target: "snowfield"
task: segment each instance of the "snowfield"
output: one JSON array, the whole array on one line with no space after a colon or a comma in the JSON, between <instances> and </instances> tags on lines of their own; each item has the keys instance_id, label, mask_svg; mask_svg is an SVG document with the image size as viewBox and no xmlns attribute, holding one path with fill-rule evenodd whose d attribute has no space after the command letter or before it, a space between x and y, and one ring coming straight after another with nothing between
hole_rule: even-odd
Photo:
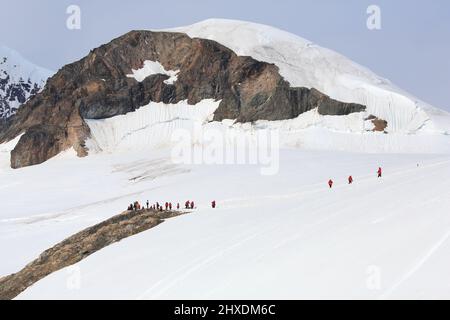
<instances>
[{"instance_id":1,"label":"snowfield","mask_svg":"<svg viewBox=\"0 0 450 320\"><path fill-rule=\"evenodd\" d=\"M21 137L0 146L0 255L0 277L17 272L45 250L75 233L124 211L134 201L155 203L195 201L197 208L188 214L168 220L154 228L109 246L73 266L51 274L20 294L18 299L167 299L283 299L342 298L347 299L450 298L450 178L450 117L448 113L427 105L365 69L334 52L282 31L255 24L224 20L210 20L191 26L172 30L218 41L240 54L277 64L283 76L294 86L314 87L337 99L365 104L369 110L344 116L322 116L314 109L290 120L239 124L231 120L211 122L220 101L204 100L193 106L182 100L176 104L150 103L134 112L102 120L86 120L93 136L86 143L90 156L78 158L74 150L69 150L40 165L14 170L9 167L10 153ZM214 142L206 138L210 132L223 138L223 146L236 145L236 151L262 150L258 135L276 132L276 148L269 153L275 171L265 175L261 169L268 163L227 164L199 162L186 163L174 161L175 136L189 138L184 145L207 153ZM151 74L166 74L174 82L179 71L167 71L157 62L146 61L143 67L129 75L140 81ZM373 124L365 120L370 113L388 121L388 133L372 132ZM382 180L375 177L379 165L385 170ZM336 183L330 191L326 182L331 178ZM354 184L347 185L348 175L354 176ZM212 200L217 200L217 209L210 208ZM241 145L235 143L240 137L245 143Z\"/></svg>"},{"instance_id":2,"label":"snowfield","mask_svg":"<svg viewBox=\"0 0 450 320\"><path fill-rule=\"evenodd\" d=\"M5 258L0 266L0 274L5 275L18 270L45 249L74 233L120 212L133 200L170 201L183 203L187 199L195 200L198 207L193 213L169 220L156 228L124 240L98 252L71 268L61 270L41 280L18 297L23 299L110 298L140 299L189 298L450 298L449 251L450 217L448 210L450 203L450 159L449 155L408 155L317 152L283 149L280 155L280 172L271 176L261 176L258 166L242 165L173 165L165 152L143 154L102 154L79 159L69 152L40 166L18 170L4 169L0 175L0 188L8 192L2 192L2 208L0 220L0 251ZM374 176L379 164L384 168L385 176L380 180ZM351 173L356 182L349 187L345 180ZM334 179L335 187L330 191L326 183L330 177ZM210 209L210 200L218 201L218 209ZM19 200L14 194L22 194Z\"/></svg>"}]
</instances>

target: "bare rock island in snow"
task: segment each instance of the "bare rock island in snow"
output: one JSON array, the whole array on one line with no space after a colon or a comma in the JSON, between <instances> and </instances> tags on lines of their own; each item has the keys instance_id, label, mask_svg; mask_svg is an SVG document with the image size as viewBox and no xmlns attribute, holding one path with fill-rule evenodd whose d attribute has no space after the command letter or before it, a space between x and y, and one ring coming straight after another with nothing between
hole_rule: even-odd
<instances>
[{"instance_id":1,"label":"bare rock island in snow","mask_svg":"<svg viewBox=\"0 0 450 320\"><path fill-rule=\"evenodd\" d=\"M29 287L41 279L50 274L65 267L72 265L111 244L154 227L168 219L184 214L186 212L174 211L160 211L145 209L137 211L127 211L113 217L93 226L79 232L50 248L44 252L35 260L30 263L17 273L4 277L0 278L0 300L12 299Z\"/></svg>"},{"instance_id":2,"label":"bare rock island in snow","mask_svg":"<svg viewBox=\"0 0 450 320\"><path fill-rule=\"evenodd\" d=\"M11 168L17 168L39 164L72 147L80 157L89 154L84 142L90 137L90 130L85 119L104 119L134 111L150 102L176 103L183 100L193 105L205 99L214 99L221 102L214 114L214 120L235 119L239 122L250 122L258 120L279 120L292 119L305 112L317 108L321 115L345 115L366 110L362 104L340 102L313 88L293 87L280 75L278 67L272 63L262 62L248 56L239 56L230 49L212 40L192 38L183 33L170 32L133 31L91 51L84 59L65 66L50 78L44 90L28 101L0 130L0 144L21 136L11 155Z\"/></svg>"}]
</instances>

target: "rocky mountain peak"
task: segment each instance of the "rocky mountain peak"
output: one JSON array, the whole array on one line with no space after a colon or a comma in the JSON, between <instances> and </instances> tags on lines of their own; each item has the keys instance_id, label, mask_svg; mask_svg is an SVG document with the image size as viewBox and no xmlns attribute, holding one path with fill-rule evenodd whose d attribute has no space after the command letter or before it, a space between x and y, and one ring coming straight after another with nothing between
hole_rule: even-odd
<instances>
[{"instance_id":1,"label":"rocky mountain peak","mask_svg":"<svg viewBox=\"0 0 450 320\"><path fill-rule=\"evenodd\" d=\"M169 32L133 31L93 50L84 59L65 66L49 80L44 90L31 99L11 118L0 132L0 144L23 134L11 155L11 167L16 168L41 163L72 146L81 157L89 153L84 143L91 133L84 119L102 119L132 112L151 101L169 104L184 100L193 105L204 99L213 99L221 101L213 120L234 119L240 122L249 122L259 120L280 120L293 118L304 112L317 108L321 114L342 115L365 110L363 105L339 102L314 89L291 86L280 74L277 65L259 61L247 56L239 56L228 48L212 40L192 38L183 33ZM160 64L163 70L177 71L176 81L169 81L170 75L157 73L141 78L132 77L134 71L142 69L147 61Z\"/></svg>"}]
</instances>

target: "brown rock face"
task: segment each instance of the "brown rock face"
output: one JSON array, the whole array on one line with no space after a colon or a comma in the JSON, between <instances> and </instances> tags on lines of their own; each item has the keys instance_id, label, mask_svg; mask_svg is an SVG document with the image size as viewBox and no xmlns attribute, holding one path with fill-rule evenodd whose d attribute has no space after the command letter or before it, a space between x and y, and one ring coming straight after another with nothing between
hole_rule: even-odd
<instances>
[{"instance_id":1,"label":"brown rock face","mask_svg":"<svg viewBox=\"0 0 450 320\"><path fill-rule=\"evenodd\" d=\"M168 103L174 103L187 99L191 105L205 99L222 100L214 115L214 120L233 119L242 122L261 120L280 120L293 118L304 112L318 107L320 114L342 115L366 110L364 106L336 101L314 89L293 88L280 75L275 65L258 61L250 57L237 56L233 51L211 40L192 38L180 33L132 31L92 51L83 59L64 67L48 81L44 90L19 109L18 113L0 127L0 143L8 141L24 133L11 155L11 166L15 168L42 163L65 149L73 147L81 157L88 153L83 144L91 132L83 119L102 119L134 111L152 101ZM160 62L166 70L180 70L177 81L172 84L163 83L169 76L159 74L150 76L140 82L126 76L142 66L145 60Z\"/></svg>"},{"instance_id":2,"label":"brown rock face","mask_svg":"<svg viewBox=\"0 0 450 320\"><path fill-rule=\"evenodd\" d=\"M386 120L380 119L377 117L373 115L369 115L365 120L371 120L372 124L373 122L374 127L372 130L372 131L383 132L388 133L384 130L387 128L388 124L388 123Z\"/></svg>"},{"instance_id":3,"label":"brown rock face","mask_svg":"<svg viewBox=\"0 0 450 320\"><path fill-rule=\"evenodd\" d=\"M386 120L378 119L379 118L372 120L373 125L374 123L374 127L373 131L385 132L385 128L386 129L388 124Z\"/></svg>"},{"instance_id":4,"label":"brown rock face","mask_svg":"<svg viewBox=\"0 0 450 320\"><path fill-rule=\"evenodd\" d=\"M68 238L42 253L38 258L30 263L17 273L1 278L0 279L0 300L8 300L14 298L26 289L38 281L50 274L63 268L74 264L78 262L111 244L154 227L165 221L166 219L178 216L185 213L176 211L166 211L140 210L138 211L127 211L86 229Z\"/></svg>"},{"instance_id":5,"label":"brown rock face","mask_svg":"<svg viewBox=\"0 0 450 320\"><path fill-rule=\"evenodd\" d=\"M19 168L26 165L31 165L40 163L44 161L48 158L57 155L63 147L65 140L65 132L59 127L51 125L53 126L44 127L43 125L32 126L28 131L27 134L22 136L16 148L11 152L11 168ZM33 147L30 153L29 146L33 146Z\"/></svg>"}]
</instances>

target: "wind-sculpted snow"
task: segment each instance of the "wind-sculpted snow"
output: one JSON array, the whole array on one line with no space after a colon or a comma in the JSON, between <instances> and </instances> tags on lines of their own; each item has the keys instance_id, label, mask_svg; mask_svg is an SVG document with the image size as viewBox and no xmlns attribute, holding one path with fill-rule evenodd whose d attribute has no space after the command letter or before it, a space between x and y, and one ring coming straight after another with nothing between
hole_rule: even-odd
<instances>
[{"instance_id":1,"label":"wind-sculpted snow","mask_svg":"<svg viewBox=\"0 0 450 320\"><path fill-rule=\"evenodd\" d=\"M195 125L200 124L212 119L214 111L218 108L220 101L216 101L209 99L205 99L195 105L190 105L185 101L181 101L176 104L168 104L152 102L147 105L127 114L101 120L86 120L91 132L92 138L87 143L88 147L93 151L105 151L110 152L124 150L134 150L164 147L169 147L174 131L178 129L185 129L189 132L192 132Z\"/></svg>"},{"instance_id":2,"label":"wind-sculpted snow","mask_svg":"<svg viewBox=\"0 0 450 320\"><path fill-rule=\"evenodd\" d=\"M212 121L213 114L221 102L206 99L193 106L184 101L174 104L156 103L152 102L147 105L127 114L100 120L87 120L91 133L91 137L86 144L90 152L106 152L110 153L128 151L173 148L176 141L177 130L183 129L186 135L194 136L198 132L205 135L218 133L222 140L228 144L243 140L247 144L257 148L254 137L259 133L266 134L273 131L277 131L279 140L277 144L281 147L318 150L334 150L355 152L384 153L450 153L449 135L422 134L408 135L401 133L393 133L373 132L373 123L369 120L364 120L368 117L366 112L355 113L345 116L321 116L316 109L304 113L293 119L278 121L270 121L262 120L251 123L237 123L233 120ZM206 148L208 143L201 139L195 141L191 139L191 143L196 143Z\"/></svg>"},{"instance_id":3,"label":"wind-sculpted snow","mask_svg":"<svg viewBox=\"0 0 450 320\"><path fill-rule=\"evenodd\" d=\"M258 121L252 124L240 124L224 120L222 123L209 123L203 130L213 129L222 131L224 136L241 136L254 135L261 131L269 131L276 130L279 134L280 148L293 148L313 150L329 150L355 152L380 153L445 153L450 154L449 136L445 135L424 134L410 135L399 133L386 134L372 131L373 125L370 121L364 121L365 117L364 113L357 113L346 116L323 116L318 114L316 110L312 110L294 119L279 121Z\"/></svg>"},{"instance_id":4,"label":"wind-sculpted snow","mask_svg":"<svg viewBox=\"0 0 450 320\"><path fill-rule=\"evenodd\" d=\"M393 85L390 81L378 76L368 69L357 64L345 57L335 52L317 45L300 37L272 27L248 22L217 19L211 19L193 25L169 30L180 32L185 32L190 36L214 40L228 47L239 55L250 56L258 60L276 64L280 70L280 74L293 86L315 88L336 100L361 104L367 106L367 112L388 121L388 132L414 133L423 130L442 133L450 132L450 115L423 102ZM424 126L428 120L432 120L432 125Z\"/></svg>"}]
</instances>

